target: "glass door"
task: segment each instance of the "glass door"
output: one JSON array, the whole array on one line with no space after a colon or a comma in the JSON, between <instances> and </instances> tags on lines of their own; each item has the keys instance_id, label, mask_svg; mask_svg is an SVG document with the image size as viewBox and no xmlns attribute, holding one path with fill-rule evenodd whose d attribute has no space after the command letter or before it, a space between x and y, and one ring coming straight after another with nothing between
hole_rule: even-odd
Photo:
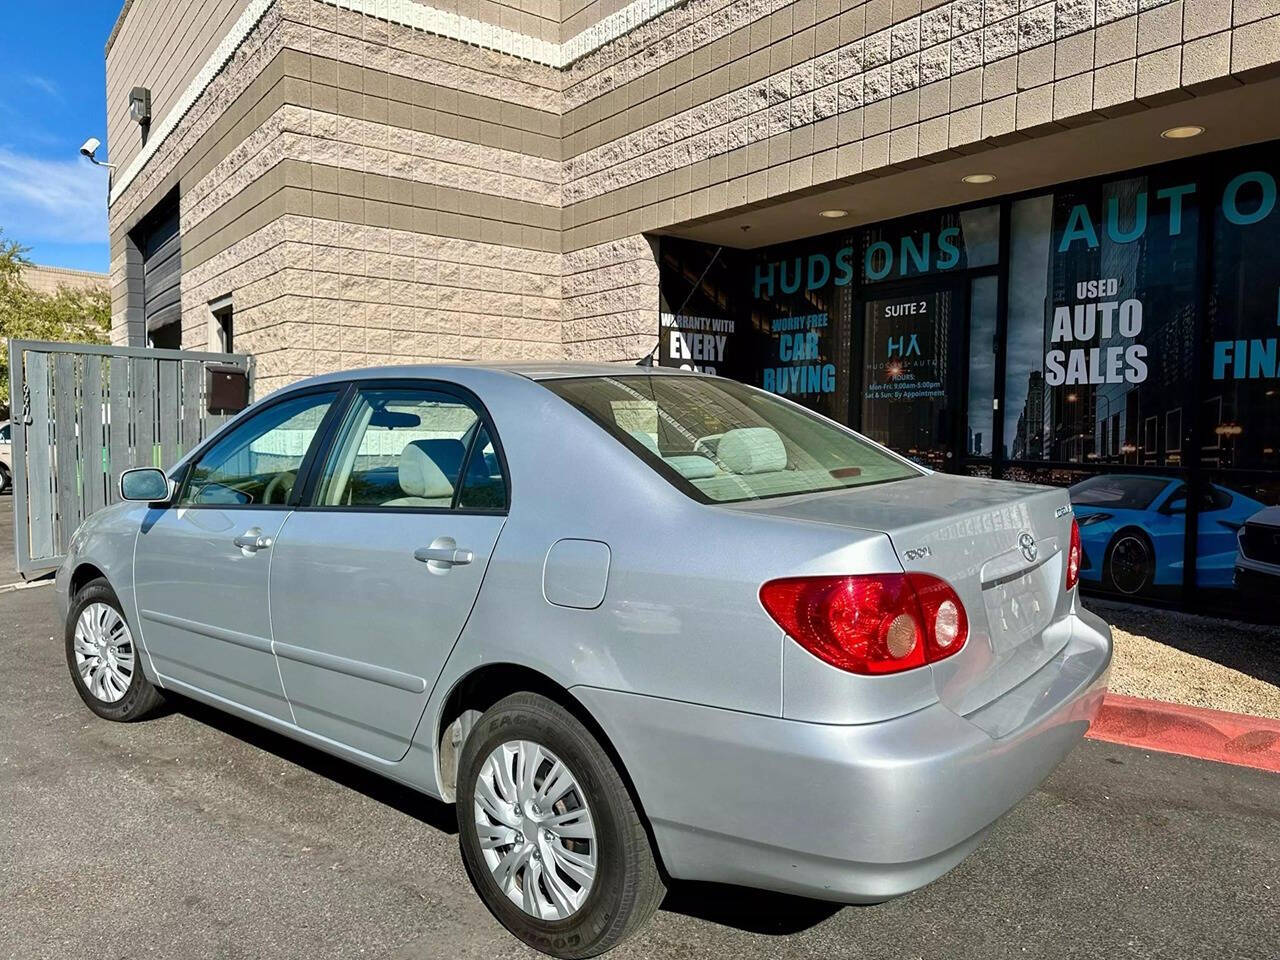
<instances>
[{"instance_id":1,"label":"glass door","mask_svg":"<svg viewBox=\"0 0 1280 960\"><path fill-rule=\"evenodd\" d=\"M958 368L966 298L964 286L955 283L944 285L917 285L865 301L863 315L861 396L858 402L860 431L870 438L923 465L938 470L954 470L963 444L958 445L961 381Z\"/></svg>"}]
</instances>

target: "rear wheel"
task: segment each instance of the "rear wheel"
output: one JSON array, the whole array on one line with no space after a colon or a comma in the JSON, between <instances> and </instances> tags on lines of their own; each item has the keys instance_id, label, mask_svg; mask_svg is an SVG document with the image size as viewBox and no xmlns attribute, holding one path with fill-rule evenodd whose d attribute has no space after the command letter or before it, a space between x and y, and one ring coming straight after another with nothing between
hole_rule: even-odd
<instances>
[{"instance_id":1,"label":"rear wheel","mask_svg":"<svg viewBox=\"0 0 1280 960\"><path fill-rule=\"evenodd\" d=\"M0 494L8 491L11 484L11 476L8 467L0 462Z\"/></svg>"},{"instance_id":2,"label":"rear wheel","mask_svg":"<svg viewBox=\"0 0 1280 960\"><path fill-rule=\"evenodd\" d=\"M127 722L141 719L153 711L162 701L162 695L142 673L139 651L115 594L106 579L100 577L83 586L73 598L66 624L65 643L67 661L78 693L89 708L100 717L114 721Z\"/></svg>"},{"instance_id":3,"label":"rear wheel","mask_svg":"<svg viewBox=\"0 0 1280 960\"><path fill-rule=\"evenodd\" d=\"M1154 581L1155 555L1152 543L1145 534L1137 530L1127 529L1119 532L1112 540L1108 546L1105 558L1105 577L1107 585L1116 592L1127 595L1135 595L1149 588Z\"/></svg>"},{"instance_id":4,"label":"rear wheel","mask_svg":"<svg viewBox=\"0 0 1280 960\"><path fill-rule=\"evenodd\" d=\"M457 803L461 851L471 879L488 908L511 933L538 950L561 958L582 958L600 955L637 931L657 909L665 889L643 825L631 797L611 759L587 728L561 706L541 695L522 693L505 698L483 714L464 745L459 768Z\"/></svg>"}]
</instances>

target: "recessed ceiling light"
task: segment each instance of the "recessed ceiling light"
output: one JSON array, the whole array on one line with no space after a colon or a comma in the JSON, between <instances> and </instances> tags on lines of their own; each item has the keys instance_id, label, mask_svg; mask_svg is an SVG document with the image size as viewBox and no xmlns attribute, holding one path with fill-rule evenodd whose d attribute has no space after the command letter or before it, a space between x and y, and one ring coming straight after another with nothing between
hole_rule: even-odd
<instances>
[{"instance_id":1,"label":"recessed ceiling light","mask_svg":"<svg viewBox=\"0 0 1280 960\"><path fill-rule=\"evenodd\" d=\"M986 173L968 175L962 178L962 182L976 185L992 183L998 178L995 175Z\"/></svg>"},{"instance_id":2,"label":"recessed ceiling light","mask_svg":"<svg viewBox=\"0 0 1280 960\"><path fill-rule=\"evenodd\" d=\"M1202 126L1194 125L1175 126L1165 130L1161 134L1162 138L1175 140L1180 139L1188 139L1196 137L1204 133L1206 129Z\"/></svg>"},{"instance_id":3,"label":"recessed ceiling light","mask_svg":"<svg viewBox=\"0 0 1280 960\"><path fill-rule=\"evenodd\" d=\"M834 219L842 218L848 215L848 211L843 209L833 209L820 210L818 216L825 218Z\"/></svg>"}]
</instances>

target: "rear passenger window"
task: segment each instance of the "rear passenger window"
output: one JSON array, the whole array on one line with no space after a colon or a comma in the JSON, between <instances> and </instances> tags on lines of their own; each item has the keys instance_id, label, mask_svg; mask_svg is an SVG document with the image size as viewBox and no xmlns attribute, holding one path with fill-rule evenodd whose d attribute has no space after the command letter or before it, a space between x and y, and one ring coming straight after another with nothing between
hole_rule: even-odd
<instances>
[{"instance_id":1,"label":"rear passenger window","mask_svg":"<svg viewBox=\"0 0 1280 960\"><path fill-rule=\"evenodd\" d=\"M494 446L486 428L482 424L477 434L468 464L459 502L461 508L481 510L501 510L506 508L506 484Z\"/></svg>"},{"instance_id":2,"label":"rear passenger window","mask_svg":"<svg viewBox=\"0 0 1280 960\"><path fill-rule=\"evenodd\" d=\"M469 477L474 469L478 479L485 469L468 467L468 454L482 433L488 445L487 433L474 407L458 397L444 392L409 388L371 388L359 390L343 422L323 470L313 503L321 506L402 509L447 509L454 506L466 471Z\"/></svg>"}]
</instances>

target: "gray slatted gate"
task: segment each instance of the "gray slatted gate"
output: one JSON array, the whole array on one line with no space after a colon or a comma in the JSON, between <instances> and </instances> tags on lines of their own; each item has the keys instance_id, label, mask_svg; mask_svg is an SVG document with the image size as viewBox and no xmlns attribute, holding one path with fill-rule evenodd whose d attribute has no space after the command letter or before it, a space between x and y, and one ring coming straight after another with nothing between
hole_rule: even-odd
<instances>
[{"instance_id":1,"label":"gray slatted gate","mask_svg":"<svg viewBox=\"0 0 1280 960\"><path fill-rule=\"evenodd\" d=\"M252 360L244 355L13 340L9 342L16 558L19 573L26 577L55 570L65 554L70 536L85 517L118 499L118 478L121 471L136 466L169 466L228 419L228 414L208 412L206 366L239 367L252 379Z\"/></svg>"}]
</instances>

